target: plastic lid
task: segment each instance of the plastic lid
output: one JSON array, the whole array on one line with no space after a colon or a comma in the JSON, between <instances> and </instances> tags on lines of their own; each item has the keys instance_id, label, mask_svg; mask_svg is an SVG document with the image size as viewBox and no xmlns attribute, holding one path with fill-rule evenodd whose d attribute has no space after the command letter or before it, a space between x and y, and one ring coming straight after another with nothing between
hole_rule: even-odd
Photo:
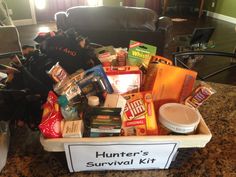
<instances>
[{"instance_id":1,"label":"plastic lid","mask_svg":"<svg viewBox=\"0 0 236 177\"><path fill-rule=\"evenodd\" d=\"M197 126L200 121L200 117L196 109L191 108L185 105L180 104L176 103L169 103L162 105L159 110L159 119L160 123L170 130L177 133L190 133L194 131L197 127Z\"/></svg>"},{"instance_id":2,"label":"plastic lid","mask_svg":"<svg viewBox=\"0 0 236 177\"><path fill-rule=\"evenodd\" d=\"M58 100L58 104L62 107L64 107L68 105L69 101L67 99L65 95L63 95L59 97Z\"/></svg>"},{"instance_id":3,"label":"plastic lid","mask_svg":"<svg viewBox=\"0 0 236 177\"><path fill-rule=\"evenodd\" d=\"M96 96L89 96L88 99L88 105L91 106L98 106L99 104L99 98Z\"/></svg>"}]
</instances>

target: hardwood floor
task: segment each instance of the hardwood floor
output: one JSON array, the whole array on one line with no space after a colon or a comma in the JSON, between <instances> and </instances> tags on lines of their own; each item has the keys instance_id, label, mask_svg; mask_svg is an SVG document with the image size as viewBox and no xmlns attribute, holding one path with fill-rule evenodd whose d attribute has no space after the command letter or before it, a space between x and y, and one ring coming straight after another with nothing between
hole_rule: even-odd
<instances>
[{"instance_id":1,"label":"hardwood floor","mask_svg":"<svg viewBox=\"0 0 236 177\"><path fill-rule=\"evenodd\" d=\"M56 26L55 22L50 22L48 23L42 23L35 25L20 26L18 27L17 28L19 32L20 38L22 45L26 44L29 45L35 45L35 42L33 40L36 36L38 32L43 32L54 31L56 30Z\"/></svg>"},{"instance_id":2,"label":"hardwood floor","mask_svg":"<svg viewBox=\"0 0 236 177\"><path fill-rule=\"evenodd\" d=\"M209 50L217 51L232 52L236 46L236 26L233 24L208 17L203 17L200 19L196 17L190 17L186 21L174 22L174 27L173 31L174 35L174 39L177 35L192 34L194 28L199 27L215 27L215 31L211 39L215 44L215 48ZM48 31L52 30L56 30L56 25L52 21L51 23L47 23L35 25L24 26L18 27L20 37L22 44L34 45L33 39L37 33L37 32L42 31L48 30ZM230 58L214 57L205 57L201 62L197 63L193 69L198 71L201 75L205 75L216 70L221 67L226 66L230 64ZM236 85L236 68L223 72L207 80L209 81ZM167 48L164 55L168 58L172 57L171 53L176 51L176 43L177 42L173 41L169 48Z\"/></svg>"}]
</instances>

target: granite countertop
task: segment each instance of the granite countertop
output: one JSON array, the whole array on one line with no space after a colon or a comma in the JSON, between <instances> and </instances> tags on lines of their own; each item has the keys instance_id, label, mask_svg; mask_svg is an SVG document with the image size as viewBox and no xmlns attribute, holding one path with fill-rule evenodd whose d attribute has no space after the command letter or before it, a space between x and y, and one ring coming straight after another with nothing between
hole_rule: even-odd
<instances>
[{"instance_id":1,"label":"granite countertop","mask_svg":"<svg viewBox=\"0 0 236 177\"><path fill-rule=\"evenodd\" d=\"M206 147L195 152L188 162L186 163L180 168L165 170L148 170L126 171L113 171L89 172L69 173L65 160L58 157L62 154L48 152L44 151L39 141L39 132L33 132L26 128L14 128L11 132L11 142L6 166L4 168L0 174L1 177L64 177L68 176L75 177L91 177L98 176L105 177L109 176L118 177L135 177L140 176L149 177L156 176L160 177L164 176L173 177L198 177L202 176L211 177L220 176L231 177L236 176L236 135L235 127L236 123L236 86L225 85L221 84L210 84L216 89L217 93L208 100L200 109L202 115L211 131L213 136L211 141L207 145Z\"/></svg>"}]
</instances>

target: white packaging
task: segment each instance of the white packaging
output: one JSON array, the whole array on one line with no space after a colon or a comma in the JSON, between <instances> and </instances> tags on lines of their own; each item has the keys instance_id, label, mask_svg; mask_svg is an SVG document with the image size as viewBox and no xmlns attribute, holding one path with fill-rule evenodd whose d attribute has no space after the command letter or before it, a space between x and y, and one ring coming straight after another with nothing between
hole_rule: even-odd
<instances>
[{"instance_id":1,"label":"white packaging","mask_svg":"<svg viewBox=\"0 0 236 177\"><path fill-rule=\"evenodd\" d=\"M162 105L159 110L159 122L165 127L169 130L174 132L177 133L185 134L189 134L193 133L196 129L200 121L200 116L197 110L182 104L176 103L168 103L163 105Z\"/></svg>"},{"instance_id":2,"label":"white packaging","mask_svg":"<svg viewBox=\"0 0 236 177\"><path fill-rule=\"evenodd\" d=\"M65 121L63 127L62 135L64 138L73 137L79 137L79 138L83 136L84 127L83 125L83 121L81 120L76 120L74 121Z\"/></svg>"},{"instance_id":3,"label":"white packaging","mask_svg":"<svg viewBox=\"0 0 236 177\"><path fill-rule=\"evenodd\" d=\"M127 100L122 96L118 94L107 94L104 105L104 107L115 108L121 108L121 115L123 115L123 113Z\"/></svg>"}]
</instances>

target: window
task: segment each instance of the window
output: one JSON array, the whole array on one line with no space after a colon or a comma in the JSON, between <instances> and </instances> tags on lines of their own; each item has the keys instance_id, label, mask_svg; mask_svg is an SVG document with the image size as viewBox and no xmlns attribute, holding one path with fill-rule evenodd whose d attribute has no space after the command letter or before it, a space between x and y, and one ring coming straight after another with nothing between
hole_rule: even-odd
<instances>
[{"instance_id":1,"label":"window","mask_svg":"<svg viewBox=\"0 0 236 177\"><path fill-rule=\"evenodd\" d=\"M44 9L45 9L46 5L46 0L35 0L35 4L36 8L41 10Z\"/></svg>"}]
</instances>

